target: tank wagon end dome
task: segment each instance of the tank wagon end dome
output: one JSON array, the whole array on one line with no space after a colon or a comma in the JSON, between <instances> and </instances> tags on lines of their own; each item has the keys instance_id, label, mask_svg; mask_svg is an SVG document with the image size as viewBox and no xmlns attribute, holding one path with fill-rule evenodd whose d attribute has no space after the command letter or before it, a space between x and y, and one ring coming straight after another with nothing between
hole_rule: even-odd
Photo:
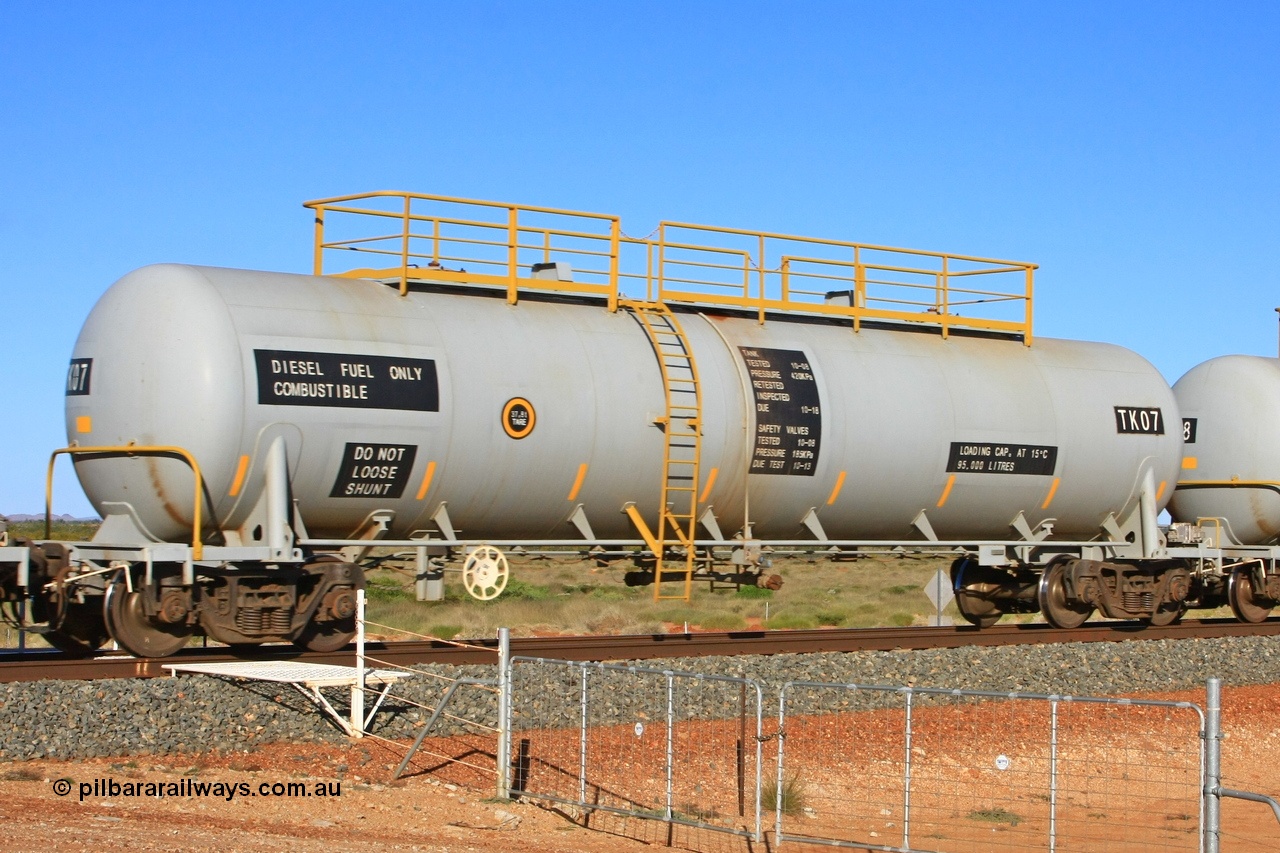
<instances>
[{"instance_id":1,"label":"tank wagon end dome","mask_svg":"<svg viewBox=\"0 0 1280 853\"><path fill-rule=\"evenodd\" d=\"M1192 368L1173 387L1183 418L1184 456L1177 492L1168 509L1175 521L1195 523L1200 518L1221 518L1229 534L1238 544L1270 544L1280 539L1280 444L1275 437L1280 431L1280 359L1246 355L1230 355L1214 358Z\"/></svg>"},{"instance_id":2,"label":"tank wagon end dome","mask_svg":"<svg viewBox=\"0 0 1280 853\"><path fill-rule=\"evenodd\" d=\"M158 263L135 270L111 285L92 310L73 349L71 370L84 373L84 387L66 390L67 439L82 446L180 446L192 452L200 463L209 494L226 494L233 474L243 419L244 387L239 340L227 303L201 267ZM167 457L78 459L76 469L87 496L99 512L107 512L103 502L127 502L152 525L149 532L160 538L183 537L190 526L193 512L192 474L185 462Z\"/></svg>"}]
</instances>

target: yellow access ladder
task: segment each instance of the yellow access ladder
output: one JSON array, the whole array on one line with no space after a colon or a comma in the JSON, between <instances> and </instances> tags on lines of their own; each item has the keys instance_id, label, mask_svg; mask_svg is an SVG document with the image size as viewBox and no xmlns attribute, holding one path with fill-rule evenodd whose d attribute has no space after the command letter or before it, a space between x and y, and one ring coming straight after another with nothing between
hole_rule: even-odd
<instances>
[{"instance_id":1,"label":"yellow access ladder","mask_svg":"<svg viewBox=\"0 0 1280 853\"><path fill-rule=\"evenodd\" d=\"M654 600L690 600L696 555L694 546L697 514L701 433L701 398L696 364L691 347L675 314L662 302L626 300L619 303L632 312L648 335L660 367L664 387L665 414L657 420L665 435L663 475L657 535L653 537L636 508L629 505L627 512L655 554ZM680 543L685 553L682 567L668 566L665 557L668 541ZM663 594L663 580L675 575L682 589L679 594Z\"/></svg>"}]
</instances>

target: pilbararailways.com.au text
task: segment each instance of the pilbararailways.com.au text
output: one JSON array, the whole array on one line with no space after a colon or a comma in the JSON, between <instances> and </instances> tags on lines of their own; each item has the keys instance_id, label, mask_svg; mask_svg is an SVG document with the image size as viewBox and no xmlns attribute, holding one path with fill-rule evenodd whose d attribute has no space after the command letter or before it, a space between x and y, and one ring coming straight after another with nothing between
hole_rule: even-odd
<instances>
[{"instance_id":1,"label":"pilbararailways.com.au text","mask_svg":"<svg viewBox=\"0 0 1280 853\"><path fill-rule=\"evenodd\" d=\"M175 781L118 781L112 778L102 778L76 783L64 778L53 781L54 792L59 796L66 796L74 790L78 791L79 800L104 797L173 798L216 798L230 802L237 798L266 797L341 797L341 783L336 781L296 782L265 782L254 784L247 782L210 782L187 778Z\"/></svg>"}]
</instances>

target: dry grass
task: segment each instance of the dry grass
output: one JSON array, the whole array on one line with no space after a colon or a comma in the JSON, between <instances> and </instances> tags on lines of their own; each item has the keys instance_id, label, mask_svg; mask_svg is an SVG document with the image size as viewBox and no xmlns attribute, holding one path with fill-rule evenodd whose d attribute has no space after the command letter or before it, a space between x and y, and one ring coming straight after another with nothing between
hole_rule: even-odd
<instances>
[{"instance_id":1,"label":"dry grass","mask_svg":"<svg viewBox=\"0 0 1280 853\"><path fill-rule=\"evenodd\" d=\"M934 611L923 590L936 571L950 564L945 557L867 557L842 562L821 557L780 559L768 572L781 575L785 584L777 591L703 581L695 584L691 602L653 600L653 586L628 587L622 578L629 565L601 568L590 562L564 558L511 560L511 581L501 597L486 603L468 598L456 573L446 572L446 599L440 603L414 601L411 571L382 568L369 573L369 619L420 633L457 636L488 636L504 625L517 634L586 633L627 634L698 630L746 630L833 627L871 627L928 623ZM958 620L953 604L944 613Z\"/></svg>"}]
</instances>

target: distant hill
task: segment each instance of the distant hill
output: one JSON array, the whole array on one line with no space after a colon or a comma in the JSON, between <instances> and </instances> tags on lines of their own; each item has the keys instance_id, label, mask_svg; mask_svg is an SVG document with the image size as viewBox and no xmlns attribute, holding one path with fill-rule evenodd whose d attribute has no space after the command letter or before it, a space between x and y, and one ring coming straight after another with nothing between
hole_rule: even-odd
<instances>
[{"instance_id":1,"label":"distant hill","mask_svg":"<svg viewBox=\"0 0 1280 853\"><path fill-rule=\"evenodd\" d=\"M10 522L21 522L44 521L45 517L43 513L39 514L14 514L2 516ZM66 514L56 514L51 516L51 521L72 522L85 522L100 523L101 519L94 517L79 518Z\"/></svg>"}]
</instances>

